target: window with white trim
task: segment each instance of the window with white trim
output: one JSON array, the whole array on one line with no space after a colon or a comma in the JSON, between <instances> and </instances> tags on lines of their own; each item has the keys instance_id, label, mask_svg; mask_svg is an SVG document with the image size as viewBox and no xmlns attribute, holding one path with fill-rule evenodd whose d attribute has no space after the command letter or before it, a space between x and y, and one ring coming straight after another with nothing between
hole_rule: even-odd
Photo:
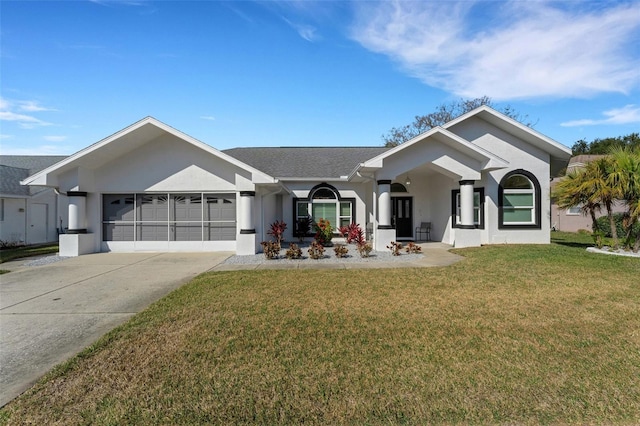
<instances>
[{"instance_id":1,"label":"window with white trim","mask_svg":"<svg viewBox=\"0 0 640 426\"><path fill-rule=\"evenodd\" d=\"M540 206L540 187L538 182L534 175L524 170L517 170L506 175L500 182L499 191L500 212L499 223L500 227L540 228L541 211Z\"/></svg>"},{"instance_id":2,"label":"window with white trim","mask_svg":"<svg viewBox=\"0 0 640 426\"><path fill-rule=\"evenodd\" d=\"M582 205L578 205L578 206L569 207L566 212L566 215L582 215Z\"/></svg>"},{"instance_id":3,"label":"window with white trim","mask_svg":"<svg viewBox=\"0 0 640 426\"><path fill-rule=\"evenodd\" d=\"M313 222L316 223L321 219L329 220L334 230L342 226L347 226L354 221L354 199L349 199L341 198L337 190L329 185L316 186L311 190L307 199L296 199L294 202L295 210L296 224L310 216Z\"/></svg>"},{"instance_id":4,"label":"window with white trim","mask_svg":"<svg viewBox=\"0 0 640 426\"><path fill-rule=\"evenodd\" d=\"M484 188L474 188L474 226L479 229L484 229ZM461 222L460 199L460 189L456 189L452 191L452 219L453 227L459 227Z\"/></svg>"}]
</instances>

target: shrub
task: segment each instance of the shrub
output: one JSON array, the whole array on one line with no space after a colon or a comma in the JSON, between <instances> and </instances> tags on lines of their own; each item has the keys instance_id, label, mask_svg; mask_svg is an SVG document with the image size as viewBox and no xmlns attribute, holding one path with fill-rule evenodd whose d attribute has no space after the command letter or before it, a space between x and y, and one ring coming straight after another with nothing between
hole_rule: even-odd
<instances>
[{"instance_id":1,"label":"shrub","mask_svg":"<svg viewBox=\"0 0 640 426\"><path fill-rule=\"evenodd\" d=\"M286 258L289 259L300 259L302 256L302 251L298 245L294 243L291 243L289 247L286 251Z\"/></svg>"},{"instance_id":2,"label":"shrub","mask_svg":"<svg viewBox=\"0 0 640 426\"><path fill-rule=\"evenodd\" d=\"M282 221L276 221L270 225L270 229L267 233L272 236L273 236L277 243L279 244L283 241L283 237L284 233L287 228L286 222Z\"/></svg>"},{"instance_id":3,"label":"shrub","mask_svg":"<svg viewBox=\"0 0 640 426\"><path fill-rule=\"evenodd\" d=\"M306 217L297 219L296 235L301 242L303 241L306 235L310 232L313 222L312 217L308 216Z\"/></svg>"},{"instance_id":4,"label":"shrub","mask_svg":"<svg viewBox=\"0 0 640 426\"><path fill-rule=\"evenodd\" d=\"M357 245L357 249L359 253L362 258L368 258L370 254L370 253L373 249L372 245L368 242L366 242L366 241L362 243Z\"/></svg>"},{"instance_id":5,"label":"shrub","mask_svg":"<svg viewBox=\"0 0 640 426\"><path fill-rule=\"evenodd\" d=\"M342 258L346 256L348 252L348 248L345 245L341 244L336 244L334 248L334 251L337 258Z\"/></svg>"},{"instance_id":6,"label":"shrub","mask_svg":"<svg viewBox=\"0 0 640 426\"><path fill-rule=\"evenodd\" d=\"M619 238L626 238L628 230L628 215L624 213L614 213L613 216L616 228L617 234ZM600 231L604 237L611 238L611 229L608 217L605 215L598 218L596 222L598 229L593 231ZM636 222L631 229L631 238L625 242L625 245L632 246L635 240L634 236L637 235L640 230L640 222Z\"/></svg>"},{"instance_id":7,"label":"shrub","mask_svg":"<svg viewBox=\"0 0 640 426\"><path fill-rule=\"evenodd\" d=\"M323 245L317 241L313 241L311 245L308 250L308 252L309 256L313 259L320 259L324 257L324 250L325 250Z\"/></svg>"},{"instance_id":8,"label":"shrub","mask_svg":"<svg viewBox=\"0 0 640 426\"><path fill-rule=\"evenodd\" d=\"M409 242L405 248L406 253L410 254L412 253L414 254L421 253L421 247L418 245L412 242Z\"/></svg>"},{"instance_id":9,"label":"shrub","mask_svg":"<svg viewBox=\"0 0 640 426\"><path fill-rule=\"evenodd\" d=\"M389 244L391 245L386 246L391 252L393 256L398 256L400 255L400 251L402 248L402 244L399 242L395 242L393 241Z\"/></svg>"},{"instance_id":10,"label":"shrub","mask_svg":"<svg viewBox=\"0 0 640 426\"><path fill-rule=\"evenodd\" d=\"M273 259L277 259L279 256L281 247L280 244L281 243L269 241L264 241L260 243L263 249L263 252L266 258L271 260Z\"/></svg>"},{"instance_id":11,"label":"shrub","mask_svg":"<svg viewBox=\"0 0 640 426\"><path fill-rule=\"evenodd\" d=\"M343 226L339 228L339 232L341 236L346 238L347 245L348 244L354 243L359 244L365 242L365 237L364 233L359 224L352 223L347 226Z\"/></svg>"},{"instance_id":12,"label":"shrub","mask_svg":"<svg viewBox=\"0 0 640 426\"><path fill-rule=\"evenodd\" d=\"M321 218L314 226L316 232L315 237L315 241L323 245L329 245L333 237L333 229L329 220Z\"/></svg>"}]
</instances>

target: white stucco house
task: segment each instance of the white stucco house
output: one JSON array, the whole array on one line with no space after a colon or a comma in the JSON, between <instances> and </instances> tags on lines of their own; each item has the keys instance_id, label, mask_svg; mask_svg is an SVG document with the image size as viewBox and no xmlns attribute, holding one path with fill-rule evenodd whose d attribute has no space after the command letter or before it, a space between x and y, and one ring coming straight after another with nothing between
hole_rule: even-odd
<instances>
[{"instance_id":1,"label":"white stucco house","mask_svg":"<svg viewBox=\"0 0 640 426\"><path fill-rule=\"evenodd\" d=\"M73 255L103 251L233 251L241 255L258 253L261 241L269 240L269 223L283 219L288 225L286 240L294 240L297 220L310 214L314 220L329 219L334 226L356 223L370 229L375 249L382 250L392 241L417 239L416 228L422 221L431 223L430 239L461 247L500 243L550 243L550 176L565 167L571 155L570 149L524 125L488 107L483 106L394 148L372 147L311 147L237 148L221 151L199 141L149 116L23 180L23 184L51 187L68 198L68 232L60 236L60 254Z\"/></svg>"}]
</instances>

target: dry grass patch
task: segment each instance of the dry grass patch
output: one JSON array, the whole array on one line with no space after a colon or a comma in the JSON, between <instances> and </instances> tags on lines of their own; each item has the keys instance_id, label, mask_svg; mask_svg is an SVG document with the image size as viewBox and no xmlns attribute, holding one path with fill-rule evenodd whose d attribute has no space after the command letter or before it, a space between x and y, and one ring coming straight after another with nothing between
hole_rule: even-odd
<instances>
[{"instance_id":1,"label":"dry grass patch","mask_svg":"<svg viewBox=\"0 0 640 426\"><path fill-rule=\"evenodd\" d=\"M1 411L8 424L198 424L374 424L479 423L524 424L557 423L640 423L640 260L586 254L583 249L555 244L548 246L499 246L462 250L467 260L446 268L381 270L228 272L202 275L113 332L79 356L54 371L31 390Z\"/></svg>"}]
</instances>

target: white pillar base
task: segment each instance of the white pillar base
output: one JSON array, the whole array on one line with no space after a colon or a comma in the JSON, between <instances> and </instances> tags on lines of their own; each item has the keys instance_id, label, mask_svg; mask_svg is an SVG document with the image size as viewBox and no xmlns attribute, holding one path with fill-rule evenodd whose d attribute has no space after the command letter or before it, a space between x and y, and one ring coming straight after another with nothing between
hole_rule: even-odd
<instances>
[{"instance_id":1,"label":"white pillar base","mask_svg":"<svg viewBox=\"0 0 640 426\"><path fill-rule=\"evenodd\" d=\"M243 234L242 233L237 235L236 246L236 255L253 255L257 253L256 242L257 233Z\"/></svg>"},{"instance_id":2,"label":"white pillar base","mask_svg":"<svg viewBox=\"0 0 640 426\"><path fill-rule=\"evenodd\" d=\"M390 243L396 239L396 229L377 229L376 234L374 240L374 249L377 251L384 251L388 250L387 247Z\"/></svg>"},{"instance_id":3,"label":"white pillar base","mask_svg":"<svg viewBox=\"0 0 640 426\"><path fill-rule=\"evenodd\" d=\"M481 246L481 230L477 229L467 229L459 228L455 230L455 234L454 247L457 248L473 247L477 247Z\"/></svg>"},{"instance_id":4,"label":"white pillar base","mask_svg":"<svg viewBox=\"0 0 640 426\"><path fill-rule=\"evenodd\" d=\"M95 239L95 234L88 233L86 234L61 234L59 237L59 255L66 257L76 257L82 255L96 252L94 241Z\"/></svg>"}]
</instances>

